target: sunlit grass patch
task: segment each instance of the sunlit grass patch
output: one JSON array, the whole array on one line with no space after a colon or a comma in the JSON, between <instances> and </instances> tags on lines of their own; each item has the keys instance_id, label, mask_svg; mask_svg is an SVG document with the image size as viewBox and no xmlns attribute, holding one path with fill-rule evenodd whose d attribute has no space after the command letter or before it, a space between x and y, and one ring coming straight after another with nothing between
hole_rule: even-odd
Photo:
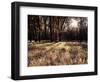
<instances>
[{"instance_id":1,"label":"sunlit grass patch","mask_svg":"<svg viewBox=\"0 0 100 82\"><path fill-rule=\"evenodd\" d=\"M53 43L47 42L45 43L39 43L29 44L28 47L29 49L30 47L32 48L28 50L28 66L38 66L53 65L66 65L81 64L86 64L87 62L87 57L88 59L87 54L87 47L83 48L85 47L81 47L84 46L79 43L77 41L75 45L75 42L57 42Z\"/></svg>"}]
</instances>

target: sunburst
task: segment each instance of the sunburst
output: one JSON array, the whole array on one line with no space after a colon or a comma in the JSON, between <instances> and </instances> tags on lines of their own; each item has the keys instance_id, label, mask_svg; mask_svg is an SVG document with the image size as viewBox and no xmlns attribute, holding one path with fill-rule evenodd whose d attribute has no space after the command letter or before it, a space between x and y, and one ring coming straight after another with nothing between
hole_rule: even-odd
<instances>
[{"instance_id":1,"label":"sunburst","mask_svg":"<svg viewBox=\"0 0 100 82\"><path fill-rule=\"evenodd\" d=\"M70 27L75 28L79 27L78 26L78 21L74 19L71 19Z\"/></svg>"}]
</instances>

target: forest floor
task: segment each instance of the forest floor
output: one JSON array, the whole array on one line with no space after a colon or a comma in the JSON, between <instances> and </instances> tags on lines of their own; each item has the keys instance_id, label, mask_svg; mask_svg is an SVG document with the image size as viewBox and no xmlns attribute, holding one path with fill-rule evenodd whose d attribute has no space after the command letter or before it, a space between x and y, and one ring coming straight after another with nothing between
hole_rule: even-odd
<instances>
[{"instance_id":1,"label":"forest floor","mask_svg":"<svg viewBox=\"0 0 100 82\"><path fill-rule=\"evenodd\" d=\"M28 66L41 66L56 65L70 65L83 64L87 64L87 58L88 60L87 53L87 43L85 42L50 42L42 43L30 42L32 43L28 43Z\"/></svg>"}]
</instances>

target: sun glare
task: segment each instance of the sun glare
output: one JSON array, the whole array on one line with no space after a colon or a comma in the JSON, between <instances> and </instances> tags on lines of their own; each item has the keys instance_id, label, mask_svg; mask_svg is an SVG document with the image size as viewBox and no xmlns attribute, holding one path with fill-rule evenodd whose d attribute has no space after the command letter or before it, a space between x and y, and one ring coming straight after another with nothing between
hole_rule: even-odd
<instances>
[{"instance_id":1,"label":"sun glare","mask_svg":"<svg viewBox=\"0 0 100 82\"><path fill-rule=\"evenodd\" d=\"M77 28L78 26L78 21L74 19L71 19L71 22L70 27L72 27Z\"/></svg>"}]
</instances>

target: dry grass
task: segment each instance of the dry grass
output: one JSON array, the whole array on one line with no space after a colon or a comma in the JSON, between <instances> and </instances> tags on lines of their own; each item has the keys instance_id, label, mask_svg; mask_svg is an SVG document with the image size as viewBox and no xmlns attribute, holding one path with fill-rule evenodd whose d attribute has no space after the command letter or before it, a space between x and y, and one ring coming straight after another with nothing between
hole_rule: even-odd
<instances>
[{"instance_id":1,"label":"dry grass","mask_svg":"<svg viewBox=\"0 0 100 82\"><path fill-rule=\"evenodd\" d=\"M38 43L32 42L34 43L28 43L28 66L41 66L56 65L67 65L82 64L87 64L87 43L83 42L82 43L76 42L61 42L53 43L55 42L51 43L47 42L49 43Z\"/></svg>"}]
</instances>

